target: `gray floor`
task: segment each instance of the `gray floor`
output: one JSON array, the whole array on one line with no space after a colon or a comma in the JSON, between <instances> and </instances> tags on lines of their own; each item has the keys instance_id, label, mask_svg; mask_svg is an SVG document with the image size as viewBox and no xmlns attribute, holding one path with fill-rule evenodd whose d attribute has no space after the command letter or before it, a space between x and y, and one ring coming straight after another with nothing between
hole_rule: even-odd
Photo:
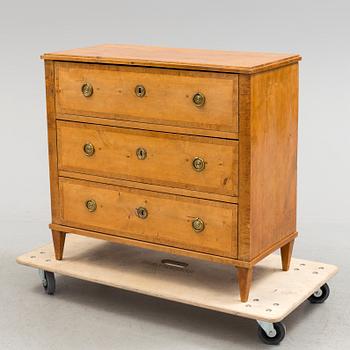
<instances>
[{"instance_id":1,"label":"gray floor","mask_svg":"<svg viewBox=\"0 0 350 350\"><path fill-rule=\"evenodd\" d=\"M48 241L49 233L46 223L0 222L2 241L0 249L0 349L30 350L53 349L163 349L251 349L270 348L260 343L256 336L256 325L253 321L179 304L61 276L57 277L57 291L55 297L45 295L39 282L37 271L14 263L16 256ZM286 319L287 337L280 346L281 349L346 349L350 344L350 302L349 298L350 264L349 254L350 250L350 225L316 224L299 225L300 236L297 241L294 256L302 258L312 259L339 265L341 269L338 275L330 282L331 296L324 305L311 305L306 302Z\"/></svg>"}]
</instances>

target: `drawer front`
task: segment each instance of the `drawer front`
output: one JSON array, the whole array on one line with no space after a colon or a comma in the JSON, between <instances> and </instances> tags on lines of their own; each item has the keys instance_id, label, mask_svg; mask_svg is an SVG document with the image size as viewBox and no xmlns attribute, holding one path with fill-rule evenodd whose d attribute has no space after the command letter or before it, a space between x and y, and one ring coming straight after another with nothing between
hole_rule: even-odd
<instances>
[{"instance_id":1,"label":"drawer front","mask_svg":"<svg viewBox=\"0 0 350 350\"><path fill-rule=\"evenodd\" d=\"M69 63L61 62L56 64L56 113L84 115L125 120L130 120L169 125L226 131L237 132L238 97L238 80L237 75L220 73L194 72L160 69Z\"/></svg>"},{"instance_id":2,"label":"drawer front","mask_svg":"<svg viewBox=\"0 0 350 350\"><path fill-rule=\"evenodd\" d=\"M237 205L164 194L82 181L61 178L59 182L62 220L65 225L93 230L110 234L197 251L228 257L237 257Z\"/></svg>"},{"instance_id":3,"label":"drawer front","mask_svg":"<svg viewBox=\"0 0 350 350\"><path fill-rule=\"evenodd\" d=\"M58 141L58 162L60 170L72 171L107 177L123 179L214 193L225 194L233 196L237 195L238 161L238 141L214 139L203 137L188 136L104 126L79 123L58 121L57 125Z\"/></svg>"}]
</instances>

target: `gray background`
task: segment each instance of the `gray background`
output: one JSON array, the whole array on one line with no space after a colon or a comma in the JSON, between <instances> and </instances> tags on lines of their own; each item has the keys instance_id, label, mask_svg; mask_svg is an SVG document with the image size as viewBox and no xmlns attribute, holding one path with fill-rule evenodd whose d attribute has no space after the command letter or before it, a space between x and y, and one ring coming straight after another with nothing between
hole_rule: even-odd
<instances>
[{"instance_id":1,"label":"gray background","mask_svg":"<svg viewBox=\"0 0 350 350\"><path fill-rule=\"evenodd\" d=\"M300 103L298 201L298 226L300 234L295 247L295 256L338 264L342 270L331 283L332 296L324 305L315 307L306 303L287 319L288 334L281 348L328 349L344 349L350 343L349 279L349 227L350 176L349 147L350 109L349 68L350 4L346 1L171 1L45 1L13 1L1 2L0 13L0 132L1 168L0 226L1 232L0 259L0 349L7 349L128 349L221 349L265 347L256 339L254 322L62 277L58 279L60 290L54 298L43 295L35 271L15 265L15 256L50 240L47 225L50 220L46 125L43 64L39 57L41 53L104 43L129 43L165 46L260 51L295 52L303 56L300 69Z\"/></svg>"}]
</instances>

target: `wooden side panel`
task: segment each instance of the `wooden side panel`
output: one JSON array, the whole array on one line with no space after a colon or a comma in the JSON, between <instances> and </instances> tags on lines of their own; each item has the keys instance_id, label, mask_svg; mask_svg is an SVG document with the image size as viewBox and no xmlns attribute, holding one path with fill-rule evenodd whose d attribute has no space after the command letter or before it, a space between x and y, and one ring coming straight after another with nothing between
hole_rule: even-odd
<instances>
[{"instance_id":1,"label":"wooden side panel","mask_svg":"<svg viewBox=\"0 0 350 350\"><path fill-rule=\"evenodd\" d=\"M250 200L251 163L250 123L251 109L251 75L240 75L239 78L239 203L238 226L239 230L238 239L238 258L245 261L250 261L250 246L251 242L250 229L250 219L251 215Z\"/></svg>"},{"instance_id":2,"label":"wooden side panel","mask_svg":"<svg viewBox=\"0 0 350 350\"><path fill-rule=\"evenodd\" d=\"M50 181L51 203L52 222L59 222L59 200L58 177L57 145L56 138L56 130L55 107L55 71L54 67L55 63L52 61L45 61L45 70L46 92L47 123L48 129L48 145L49 159Z\"/></svg>"},{"instance_id":3,"label":"wooden side panel","mask_svg":"<svg viewBox=\"0 0 350 350\"><path fill-rule=\"evenodd\" d=\"M60 183L60 192L62 203L62 221L65 225L85 229L176 247L228 257L236 258L236 239L237 205L210 201L140 190L61 178ZM198 233L193 230L192 223L197 217L204 221L204 230ZM89 211L86 206L87 200L94 200L96 204L94 211ZM136 208L143 207L147 212L147 217L139 218Z\"/></svg>"},{"instance_id":4,"label":"wooden side panel","mask_svg":"<svg viewBox=\"0 0 350 350\"><path fill-rule=\"evenodd\" d=\"M178 126L217 130L233 132L237 131L237 96L238 80L237 75L233 74L169 70L163 69L102 65L67 63L59 62L56 67L56 104L57 112L63 114L72 114L151 123ZM205 97L205 104L198 108L193 102L193 96L200 91ZM81 88L84 83L92 84L93 92L90 97L85 97L82 93ZM145 88L145 95L141 97L136 96L134 88L142 84Z\"/></svg>"},{"instance_id":5,"label":"wooden side panel","mask_svg":"<svg viewBox=\"0 0 350 350\"><path fill-rule=\"evenodd\" d=\"M293 64L285 67L252 76L251 81L251 113L250 128L251 150L251 177L250 192L251 196L250 211L251 258L255 257L264 250L296 231L296 179L297 157L297 127L298 105L298 64Z\"/></svg>"}]
</instances>

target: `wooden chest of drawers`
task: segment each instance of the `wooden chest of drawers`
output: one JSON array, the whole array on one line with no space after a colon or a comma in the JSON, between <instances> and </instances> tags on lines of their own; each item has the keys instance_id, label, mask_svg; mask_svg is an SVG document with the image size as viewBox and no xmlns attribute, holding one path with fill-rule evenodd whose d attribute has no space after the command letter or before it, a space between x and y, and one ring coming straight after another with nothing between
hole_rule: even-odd
<instances>
[{"instance_id":1,"label":"wooden chest of drawers","mask_svg":"<svg viewBox=\"0 0 350 350\"><path fill-rule=\"evenodd\" d=\"M230 52L117 45L103 45L43 55L45 61L52 211L51 229L57 259L62 259L66 233L72 233L236 266L242 301L247 301L252 278L253 266L260 260L281 247L282 269L288 270L294 240L296 236L296 169L299 55Z\"/></svg>"}]
</instances>

